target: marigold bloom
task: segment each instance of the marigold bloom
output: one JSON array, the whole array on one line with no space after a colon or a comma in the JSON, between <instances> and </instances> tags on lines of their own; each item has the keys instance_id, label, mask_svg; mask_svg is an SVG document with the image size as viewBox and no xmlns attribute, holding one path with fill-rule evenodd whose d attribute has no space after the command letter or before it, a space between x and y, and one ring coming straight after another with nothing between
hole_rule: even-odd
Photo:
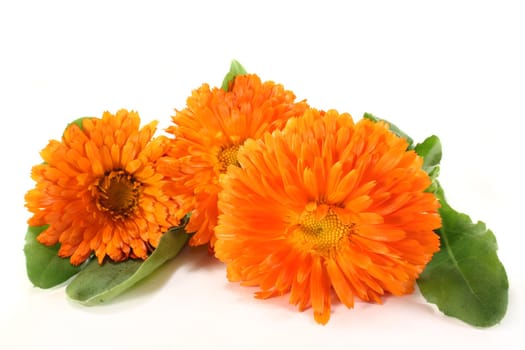
<instances>
[{"instance_id":1,"label":"marigold bloom","mask_svg":"<svg viewBox=\"0 0 525 350\"><path fill-rule=\"evenodd\" d=\"M219 176L226 171L229 165L237 165L237 150L248 138L260 138L265 132L282 128L290 117L302 115L307 107L305 102L294 102L296 96L290 91L284 90L283 86L269 81L264 83L255 75L242 75L236 77L228 92L217 88L210 89L209 85L205 84L193 92L187 101L187 108L176 113L172 120L175 125L166 130L174 135L168 159L164 159L159 169L166 175L171 177L172 181L167 187L167 192L175 195L183 206L184 211L192 213L186 228L187 232L195 232L189 244L195 246L209 243L212 248L215 240L213 231L217 221L217 195L220 191Z\"/></svg>"},{"instance_id":2,"label":"marigold bloom","mask_svg":"<svg viewBox=\"0 0 525 350\"><path fill-rule=\"evenodd\" d=\"M69 257L72 264L77 265L82 263L94 252L101 264L106 255L114 261L121 261L130 257L145 259L157 245L161 236L167 229L175 224L169 217L175 217L178 205L162 191L166 179L156 172L157 163L165 154L170 141L165 137L152 138L158 122L152 122L139 130L140 119L138 113L121 110L114 115L106 111L101 119L89 118L82 119L82 129L75 122L66 128L61 141L51 140L41 153L44 163L33 167L32 176L37 186L26 194L26 207L34 214L27 223L32 226L50 225L37 238L39 242L48 245L61 244L58 254L62 257Z\"/></svg>"},{"instance_id":3,"label":"marigold bloom","mask_svg":"<svg viewBox=\"0 0 525 350\"><path fill-rule=\"evenodd\" d=\"M386 123L376 123L364 119L355 124L349 115L328 111L324 116L316 110L308 110L303 117L290 119L284 130L265 135L263 139L247 141L240 149L236 158L241 167L233 167L220 179L224 189L219 195L218 207L221 212L216 230L215 256L227 264L228 278L250 286L260 286L256 297L263 298L290 293L290 302L302 310L312 306L316 322L324 324L329 320L332 291L349 309L354 306L354 295L365 301L381 302L380 296L386 293L401 295L412 291L416 279L439 246L439 238L433 231L441 226L437 209L439 205L434 195L424 192L431 182L422 168L422 159L413 151L407 151L407 142L389 131Z\"/></svg>"}]
</instances>

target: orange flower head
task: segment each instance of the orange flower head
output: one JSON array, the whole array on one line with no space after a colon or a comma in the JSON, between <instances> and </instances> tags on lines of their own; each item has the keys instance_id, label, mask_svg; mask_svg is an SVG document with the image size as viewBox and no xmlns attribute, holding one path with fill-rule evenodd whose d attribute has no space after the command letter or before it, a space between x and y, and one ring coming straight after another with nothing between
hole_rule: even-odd
<instances>
[{"instance_id":1,"label":"orange flower head","mask_svg":"<svg viewBox=\"0 0 525 350\"><path fill-rule=\"evenodd\" d=\"M261 137L266 132L282 128L290 117L302 115L308 105L304 102L294 102L296 96L290 91L284 90L283 86L270 82L263 82L255 75L240 75L235 78L228 91L216 88L211 89L206 83L194 91L187 101L187 106L184 110L178 111L172 119L175 125L167 129L174 137L169 153L170 158L164 159L159 169L173 181L166 186L167 192L173 194L182 205L183 211L191 214L186 230L195 233L190 240L190 245L195 246L209 243L212 248L215 240L213 231L217 221L218 212L217 205L217 196L221 189L219 177L224 174L230 165L237 166L237 153L240 146L248 139Z\"/></svg>"},{"instance_id":2,"label":"orange flower head","mask_svg":"<svg viewBox=\"0 0 525 350\"><path fill-rule=\"evenodd\" d=\"M237 159L240 166L231 168L221 179L223 190L219 195L218 207L221 212L216 229L215 255L227 264L228 278L246 285L260 287L257 297L264 298L289 293L290 303L297 305L300 311L312 306L316 322L324 324L329 320L332 297L336 297L349 308L353 307L355 296L365 301L381 302L380 296L386 293L400 295L412 292L415 280L439 247L439 238L432 230L439 228L438 202L433 194L424 191L432 182L422 168L422 159L413 151L407 151L407 141L391 133L385 123L377 123L364 119L355 124L350 115L329 111L324 114L315 110L308 110L302 117L290 119L283 130L265 134L261 140L249 140L238 150Z\"/></svg>"},{"instance_id":3,"label":"orange flower head","mask_svg":"<svg viewBox=\"0 0 525 350\"><path fill-rule=\"evenodd\" d=\"M94 252L101 264L107 255L112 261L123 261L130 257L145 259L157 245L162 234L176 223L171 218L177 215L178 204L162 191L166 179L156 171L158 161L165 155L170 141L165 137L152 138L156 128L156 122L152 122L139 130L140 119L138 113L121 110L114 115L106 111L101 119L84 117L81 128L74 122L66 128L61 141L52 140L41 153L44 163L33 167L32 176L37 186L26 194L26 206L33 215L28 222L31 226L50 225L36 239L47 246L60 243L59 256L68 257L73 265L80 265Z\"/></svg>"}]
</instances>

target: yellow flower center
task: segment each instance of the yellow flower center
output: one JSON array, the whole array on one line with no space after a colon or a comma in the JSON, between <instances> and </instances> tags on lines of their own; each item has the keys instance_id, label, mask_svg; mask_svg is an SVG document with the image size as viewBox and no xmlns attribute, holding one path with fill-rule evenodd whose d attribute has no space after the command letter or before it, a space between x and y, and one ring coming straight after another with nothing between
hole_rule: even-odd
<instances>
[{"instance_id":1,"label":"yellow flower center","mask_svg":"<svg viewBox=\"0 0 525 350\"><path fill-rule=\"evenodd\" d=\"M221 150L218 155L218 159L220 166L220 170L221 174L226 172L229 165L232 165L239 166L239 164L237 160L237 154L240 146L238 145L233 145L235 146L228 147Z\"/></svg>"},{"instance_id":2,"label":"yellow flower center","mask_svg":"<svg viewBox=\"0 0 525 350\"><path fill-rule=\"evenodd\" d=\"M108 212L115 220L129 217L134 211L138 204L140 195L141 185L132 175L123 170L113 170L106 173L99 181L96 187L95 194L97 208L104 212Z\"/></svg>"},{"instance_id":3,"label":"yellow flower center","mask_svg":"<svg viewBox=\"0 0 525 350\"><path fill-rule=\"evenodd\" d=\"M336 247L341 240L352 232L352 225L343 224L336 213L331 210L329 210L325 216L319 219L311 212L304 214L299 225L299 231L302 235L303 240L310 244L314 249L322 253L327 253L332 248Z\"/></svg>"}]
</instances>

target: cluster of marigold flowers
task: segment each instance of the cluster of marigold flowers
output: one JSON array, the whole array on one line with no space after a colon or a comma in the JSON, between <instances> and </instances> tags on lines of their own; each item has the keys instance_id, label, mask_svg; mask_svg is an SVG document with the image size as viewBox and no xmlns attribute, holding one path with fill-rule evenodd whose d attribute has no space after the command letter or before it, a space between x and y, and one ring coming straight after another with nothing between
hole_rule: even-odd
<instances>
[{"instance_id":1,"label":"cluster of marigold flowers","mask_svg":"<svg viewBox=\"0 0 525 350\"><path fill-rule=\"evenodd\" d=\"M36 238L44 245L60 244L59 256L68 257L73 265L81 264L94 255L101 265L107 259L119 262L131 258L146 259L158 244L163 233L190 214L186 229L191 236L190 246L208 245L212 253L226 265L228 280L259 287L256 297L265 298L286 294L292 304L303 310L311 307L316 321L324 324L329 320L331 303L339 301L351 309L355 298L380 303L383 294L401 295L412 292L416 279L439 247L439 238L433 231L440 227L439 205L434 195L424 191L432 183L422 166L423 161L413 150L407 150L407 141L390 132L388 124L364 119L355 122L349 114L314 109L278 84L262 81L255 75L246 74L235 77L227 91L204 84L191 94L184 109L176 111L166 135L156 137L156 121L141 127L138 113L121 110L114 114L107 112L100 118L85 118L68 126L60 141L52 140L41 153L44 162L31 170L36 186L26 194L26 206L32 214L30 226L50 225Z\"/></svg>"}]
</instances>

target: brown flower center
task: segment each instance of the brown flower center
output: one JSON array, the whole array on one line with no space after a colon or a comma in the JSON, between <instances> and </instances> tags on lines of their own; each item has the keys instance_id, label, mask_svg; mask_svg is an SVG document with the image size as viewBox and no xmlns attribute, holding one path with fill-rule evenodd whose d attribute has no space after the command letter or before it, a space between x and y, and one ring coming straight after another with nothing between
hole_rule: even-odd
<instances>
[{"instance_id":1,"label":"brown flower center","mask_svg":"<svg viewBox=\"0 0 525 350\"><path fill-rule=\"evenodd\" d=\"M307 213L303 215L299 225L299 231L302 235L302 237L307 243L311 244L314 249L320 252L326 253L332 248L336 247L343 238L352 233L352 225L343 224L336 213L331 210L329 210L325 216L319 219L312 213Z\"/></svg>"},{"instance_id":2,"label":"brown flower center","mask_svg":"<svg viewBox=\"0 0 525 350\"><path fill-rule=\"evenodd\" d=\"M229 165L232 165L239 166L239 164L237 160L237 154L240 146L238 145L233 145L235 146L228 147L221 150L218 155L218 159L220 166L220 170L221 174L226 172Z\"/></svg>"},{"instance_id":3,"label":"brown flower center","mask_svg":"<svg viewBox=\"0 0 525 350\"><path fill-rule=\"evenodd\" d=\"M130 216L134 211L138 204L141 190L141 183L135 179L132 175L123 170L118 169L107 172L98 182L95 192L96 204L99 210L109 213L113 219L122 219Z\"/></svg>"}]
</instances>

